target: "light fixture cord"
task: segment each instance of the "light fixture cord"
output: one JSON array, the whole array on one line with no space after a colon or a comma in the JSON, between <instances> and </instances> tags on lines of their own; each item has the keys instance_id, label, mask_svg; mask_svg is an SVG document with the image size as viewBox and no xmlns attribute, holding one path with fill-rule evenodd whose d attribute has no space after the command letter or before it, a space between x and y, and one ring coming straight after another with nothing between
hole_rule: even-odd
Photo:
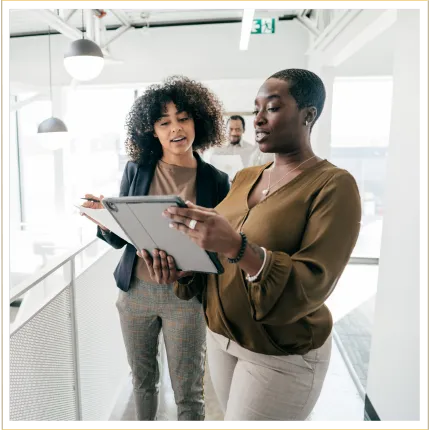
<instances>
[{"instance_id":1,"label":"light fixture cord","mask_svg":"<svg viewBox=\"0 0 430 430\"><path fill-rule=\"evenodd\" d=\"M51 66L52 68L51 61L51 39L50 25L48 28L48 36L49 56L49 81L50 91L51 111L51 115L53 118L53 108L52 89L52 73Z\"/></svg>"},{"instance_id":2,"label":"light fixture cord","mask_svg":"<svg viewBox=\"0 0 430 430\"><path fill-rule=\"evenodd\" d=\"M82 39L84 39L84 9L82 9Z\"/></svg>"}]
</instances>

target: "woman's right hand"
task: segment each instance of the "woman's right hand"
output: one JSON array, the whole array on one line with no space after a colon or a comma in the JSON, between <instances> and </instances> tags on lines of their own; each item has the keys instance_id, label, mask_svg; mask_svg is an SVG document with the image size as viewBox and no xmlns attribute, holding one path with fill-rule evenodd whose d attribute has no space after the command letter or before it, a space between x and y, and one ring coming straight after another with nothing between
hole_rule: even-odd
<instances>
[{"instance_id":1,"label":"woman's right hand","mask_svg":"<svg viewBox=\"0 0 430 430\"><path fill-rule=\"evenodd\" d=\"M93 209L104 209L104 207L101 201L104 197L103 195L97 196L95 196L91 194L85 194L85 198L96 200L98 200L97 202L87 201L85 201L82 205L82 207ZM81 214L89 219L99 226L102 230L107 231L109 231L107 227L104 226L86 214L82 213Z\"/></svg>"},{"instance_id":2,"label":"woman's right hand","mask_svg":"<svg viewBox=\"0 0 430 430\"><path fill-rule=\"evenodd\" d=\"M97 196L90 194L85 194L85 198L94 200L98 200L97 202L87 201L86 201L81 205L84 207L94 209L104 209L104 207L101 201L104 197L103 195Z\"/></svg>"}]
</instances>

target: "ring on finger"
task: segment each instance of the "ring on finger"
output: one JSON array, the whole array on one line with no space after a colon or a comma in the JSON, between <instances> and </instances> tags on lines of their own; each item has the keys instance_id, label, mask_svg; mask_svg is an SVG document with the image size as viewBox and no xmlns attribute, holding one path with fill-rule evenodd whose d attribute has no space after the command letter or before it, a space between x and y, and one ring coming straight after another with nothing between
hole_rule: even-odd
<instances>
[{"instance_id":1,"label":"ring on finger","mask_svg":"<svg viewBox=\"0 0 430 430\"><path fill-rule=\"evenodd\" d=\"M193 219L191 219L189 223L189 228L193 230L194 230L197 224L197 221Z\"/></svg>"}]
</instances>

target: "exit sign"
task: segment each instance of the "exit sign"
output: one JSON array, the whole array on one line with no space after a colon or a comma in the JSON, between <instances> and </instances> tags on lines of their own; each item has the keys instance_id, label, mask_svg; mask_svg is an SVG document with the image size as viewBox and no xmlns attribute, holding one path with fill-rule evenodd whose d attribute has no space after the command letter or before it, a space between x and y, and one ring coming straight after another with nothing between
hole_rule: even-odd
<instances>
[{"instance_id":1,"label":"exit sign","mask_svg":"<svg viewBox=\"0 0 430 430\"><path fill-rule=\"evenodd\" d=\"M254 19L251 34L271 34L275 33L275 19L273 18L263 18L261 19Z\"/></svg>"}]
</instances>

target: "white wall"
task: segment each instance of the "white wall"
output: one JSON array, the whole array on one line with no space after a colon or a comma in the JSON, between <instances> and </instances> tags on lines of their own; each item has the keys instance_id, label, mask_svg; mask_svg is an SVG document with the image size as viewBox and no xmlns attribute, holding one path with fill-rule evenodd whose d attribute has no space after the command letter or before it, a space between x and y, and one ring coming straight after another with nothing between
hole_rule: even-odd
<instances>
[{"instance_id":1,"label":"white wall","mask_svg":"<svg viewBox=\"0 0 430 430\"><path fill-rule=\"evenodd\" d=\"M393 26L361 48L361 50L349 58L336 68L336 76L387 76L392 74L393 68L393 59L395 44L395 27Z\"/></svg>"},{"instance_id":2,"label":"white wall","mask_svg":"<svg viewBox=\"0 0 430 430\"><path fill-rule=\"evenodd\" d=\"M265 78L271 74L285 68L306 66L305 54L309 39L308 32L295 21L282 21L277 24L275 35L252 35L248 51L239 51L241 23L228 24L159 28L152 28L145 34L138 30L130 30L109 46L114 59L125 61L122 65L107 64L99 77L90 84L101 84L147 82L158 81L171 74L183 74L201 80ZM44 86L48 86L48 41L46 35L36 37L14 38L10 40L10 81ZM68 85L71 80L63 65L63 57L70 43L69 39L62 35L51 36L53 67L53 85Z\"/></svg>"},{"instance_id":3,"label":"white wall","mask_svg":"<svg viewBox=\"0 0 430 430\"><path fill-rule=\"evenodd\" d=\"M420 233L419 202L419 119L420 115L419 60L419 11L400 10L395 27L395 42L393 77L393 105L388 158L384 221L380 259L379 275L367 387L367 394L381 420L419 420L420 389L419 288Z\"/></svg>"}]
</instances>

